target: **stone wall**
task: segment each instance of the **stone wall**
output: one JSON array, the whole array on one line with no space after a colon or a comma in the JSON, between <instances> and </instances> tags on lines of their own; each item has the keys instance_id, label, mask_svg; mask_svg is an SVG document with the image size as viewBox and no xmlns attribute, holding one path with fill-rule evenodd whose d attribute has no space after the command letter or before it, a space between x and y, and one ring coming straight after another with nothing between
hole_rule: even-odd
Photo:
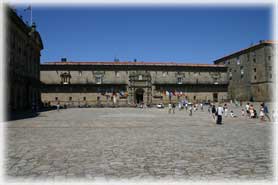
<instances>
[{"instance_id":1,"label":"stone wall","mask_svg":"<svg viewBox=\"0 0 278 185\"><path fill-rule=\"evenodd\" d=\"M275 57L274 50L274 45L261 42L261 43L252 47L246 49L239 52L215 61L216 64L222 64L228 66L228 77L229 79L228 96L229 99L234 99L246 101L254 100L255 101L271 101L272 97L272 91L268 89L272 88L275 77L273 71L274 66L273 62Z\"/></svg>"}]
</instances>

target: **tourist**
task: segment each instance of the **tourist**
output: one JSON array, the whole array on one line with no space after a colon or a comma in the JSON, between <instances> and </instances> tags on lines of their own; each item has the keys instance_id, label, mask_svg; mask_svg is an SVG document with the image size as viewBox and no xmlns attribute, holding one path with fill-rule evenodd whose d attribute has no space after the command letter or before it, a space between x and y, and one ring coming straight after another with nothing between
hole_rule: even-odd
<instances>
[{"instance_id":1,"label":"tourist","mask_svg":"<svg viewBox=\"0 0 278 185\"><path fill-rule=\"evenodd\" d=\"M192 105L189 105L189 116L192 116Z\"/></svg>"},{"instance_id":2,"label":"tourist","mask_svg":"<svg viewBox=\"0 0 278 185\"><path fill-rule=\"evenodd\" d=\"M216 108L214 104L213 103L212 108L211 110L213 119L215 120Z\"/></svg>"},{"instance_id":3,"label":"tourist","mask_svg":"<svg viewBox=\"0 0 278 185\"><path fill-rule=\"evenodd\" d=\"M200 106L202 112L203 110L203 103L200 103Z\"/></svg>"},{"instance_id":4,"label":"tourist","mask_svg":"<svg viewBox=\"0 0 278 185\"><path fill-rule=\"evenodd\" d=\"M257 113L255 109L254 108L253 104L251 104L249 108L250 119L251 118L257 118Z\"/></svg>"},{"instance_id":5,"label":"tourist","mask_svg":"<svg viewBox=\"0 0 278 185\"><path fill-rule=\"evenodd\" d=\"M224 111L222 106L221 105L220 103L219 106L217 108L216 112L217 118L217 122L215 123L221 125L222 123L222 116Z\"/></svg>"},{"instance_id":6,"label":"tourist","mask_svg":"<svg viewBox=\"0 0 278 185\"><path fill-rule=\"evenodd\" d=\"M269 114L268 108L266 104L263 102L262 105L264 109L264 116L269 120L267 121L271 121Z\"/></svg>"},{"instance_id":7,"label":"tourist","mask_svg":"<svg viewBox=\"0 0 278 185\"><path fill-rule=\"evenodd\" d=\"M176 106L174 102L172 105L172 110L173 114L175 114L175 110Z\"/></svg>"},{"instance_id":8,"label":"tourist","mask_svg":"<svg viewBox=\"0 0 278 185\"><path fill-rule=\"evenodd\" d=\"M180 103L179 101L178 106L179 111L181 111L182 105L181 101Z\"/></svg>"},{"instance_id":9,"label":"tourist","mask_svg":"<svg viewBox=\"0 0 278 185\"><path fill-rule=\"evenodd\" d=\"M211 111L211 104L209 102L208 108L208 112L210 115Z\"/></svg>"},{"instance_id":10,"label":"tourist","mask_svg":"<svg viewBox=\"0 0 278 185\"><path fill-rule=\"evenodd\" d=\"M261 105L260 110L260 115L259 113L260 119L261 121L265 121L265 117L264 119L265 116L265 112L264 114L265 110L264 112L264 107L265 106Z\"/></svg>"},{"instance_id":11,"label":"tourist","mask_svg":"<svg viewBox=\"0 0 278 185\"><path fill-rule=\"evenodd\" d=\"M232 109L230 112L230 116L233 118L236 118L237 117L234 113Z\"/></svg>"},{"instance_id":12,"label":"tourist","mask_svg":"<svg viewBox=\"0 0 278 185\"><path fill-rule=\"evenodd\" d=\"M194 112L196 112L197 108L195 103L193 107Z\"/></svg>"},{"instance_id":13,"label":"tourist","mask_svg":"<svg viewBox=\"0 0 278 185\"><path fill-rule=\"evenodd\" d=\"M57 111L61 110L60 109L60 102L58 100L57 107Z\"/></svg>"},{"instance_id":14,"label":"tourist","mask_svg":"<svg viewBox=\"0 0 278 185\"><path fill-rule=\"evenodd\" d=\"M246 113L247 117L251 118L250 117L250 109L249 111L250 107L249 102L248 102L245 107L246 109Z\"/></svg>"},{"instance_id":15,"label":"tourist","mask_svg":"<svg viewBox=\"0 0 278 185\"><path fill-rule=\"evenodd\" d=\"M241 109L241 116L245 116L245 113L244 109Z\"/></svg>"},{"instance_id":16,"label":"tourist","mask_svg":"<svg viewBox=\"0 0 278 185\"><path fill-rule=\"evenodd\" d=\"M170 102L168 105L168 113L170 114L172 110L172 104Z\"/></svg>"},{"instance_id":17,"label":"tourist","mask_svg":"<svg viewBox=\"0 0 278 185\"><path fill-rule=\"evenodd\" d=\"M224 104L224 108L223 106L224 110L224 116L227 117L228 115L228 109L227 104Z\"/></svg>"},{"instance_id":18,"label":"tourist","mask_svg":"<svg viewBox=\"0 0 278 185\"><path fill-rule=\"evenodd\" d=\"M185 109L187 112L188 108L188 103L186 101L185 105Z\"/></svg>"}]
</instances>

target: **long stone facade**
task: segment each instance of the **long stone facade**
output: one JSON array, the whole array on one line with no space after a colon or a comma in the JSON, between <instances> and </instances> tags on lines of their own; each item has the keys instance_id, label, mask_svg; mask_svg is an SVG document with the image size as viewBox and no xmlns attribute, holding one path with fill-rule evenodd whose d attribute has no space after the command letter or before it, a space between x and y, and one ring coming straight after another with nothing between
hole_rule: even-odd
<instances>
[{"instance_id":1,"label":"long stone facade","mask_svg":"<svg viewBox=\"0 0 278 185\"><path fill-rule=\"evenodd\" d=\"M62 61L58 62L49 62L41 65L41 73L40 71L42 85L41 92L41 97L44 104L56 105L58 102L62 105L71 106L92 106L96 105L105 106L131 106L143 102L149 105L153 105L159 103L178 102L179 100L186 99L192 102L214 101L214 102L227 100L227 90L228 86L227 67L222 65L204 64L190 64L147 62L71 62Z\"/></svg>"},{"instance_id":2,"label":"long stone facade","mask_svg":"<svg viewBox=\"0 0 278 185\"><path fill-rule=\"evenodd\" d=\"M32 107L39 105L40 101L40 52L43 48L42 40L41 39L40 34L36 31L36 27L34 23L30 26L24 23L22 19L16 13L12 8L6 7L5 11L7 16L6 23L7 27L6 28L5 46L6 58L6 83L6 102L8 113L12 112L25 110L32 109Z\"/></svg>"},{"instance_id":3,"label":"long stone facade","mask_svg":"<svg viewBox=\"0 0 278 185\"><path fill-rule=\"evenodd\" d=\"M234 99L246 101L271 101L273 97L273 90L275 75L274 70L275 48L275 42L271 41L263 41L263 40L256 44L221 58L214 61L215 64L219 64L227 66L228 68L229 85L228 90L228 99Z\"/></svg>"}]
</instances>

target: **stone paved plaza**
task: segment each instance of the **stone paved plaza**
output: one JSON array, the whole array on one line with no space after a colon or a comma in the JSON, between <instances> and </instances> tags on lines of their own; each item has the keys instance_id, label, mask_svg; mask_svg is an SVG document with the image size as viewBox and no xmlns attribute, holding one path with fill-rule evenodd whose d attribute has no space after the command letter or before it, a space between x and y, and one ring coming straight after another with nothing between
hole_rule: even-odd
<instances>
[{"instance_id":1,"label":"stone paved plaza","mask_svg":"<svg viewBox=\"0 0 278 185\"><path fill-rule=\"evenodd\" d=\"M165 180L269 180L273 179L272 148L272 132L273 124L268 122L261 122L257 119L253 120L244 117L236 118L224 118L224 125L217 125L209 115L205 106L204 111L194 112L191 118L185 110L180 111L176 110L176 114L168 114L168 109L150 108L146 109L130 108L76 108L44 112L39 117L8 122L6 130L6 145L5 168L7 180L73 180L77 179L92 180L117 180L121 179L134 180ZM239 108L235 111L238 115Z\"/></svg>"}]
</instances>

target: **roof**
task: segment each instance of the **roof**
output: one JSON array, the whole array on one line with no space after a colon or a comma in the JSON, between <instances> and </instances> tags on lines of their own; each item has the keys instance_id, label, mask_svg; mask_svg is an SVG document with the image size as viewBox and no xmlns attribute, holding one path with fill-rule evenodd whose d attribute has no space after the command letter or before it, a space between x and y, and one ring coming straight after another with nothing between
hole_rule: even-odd
<instances>
[{"instance_id":1,"label":"roof","mask_svg":"<svg viewBox=\"0 0 278 185\"><path fill-rule=\"evenodd\" d=\"M76 62L70 61L66 62L62 62L58 61L60 62L48 62L41 64L44 65L108 65L127 66L174 66L193 67L225 67L224 65L210 64L199 64L185 63L167 62L124 62L126 61L120 62L105 62L101 61L87 62Z\"/></svg>"},{"instance_id":2,"label":"roof","mask_svg":"<svg viewBox=\"0 0 278 185\"><path fill-rule=\"evenodd\" d=\"M213 62L216 64L221 61L226 59L231 58L239 54L241 54L247 52L248 50L256 48L264 45L271 44L276 44L278 43L277 41L269 40L261 40L260 42L256 44L246 48L244 48L230 54L226 55L225 56L215 60Z\"/></svg>"}]
</instances>

